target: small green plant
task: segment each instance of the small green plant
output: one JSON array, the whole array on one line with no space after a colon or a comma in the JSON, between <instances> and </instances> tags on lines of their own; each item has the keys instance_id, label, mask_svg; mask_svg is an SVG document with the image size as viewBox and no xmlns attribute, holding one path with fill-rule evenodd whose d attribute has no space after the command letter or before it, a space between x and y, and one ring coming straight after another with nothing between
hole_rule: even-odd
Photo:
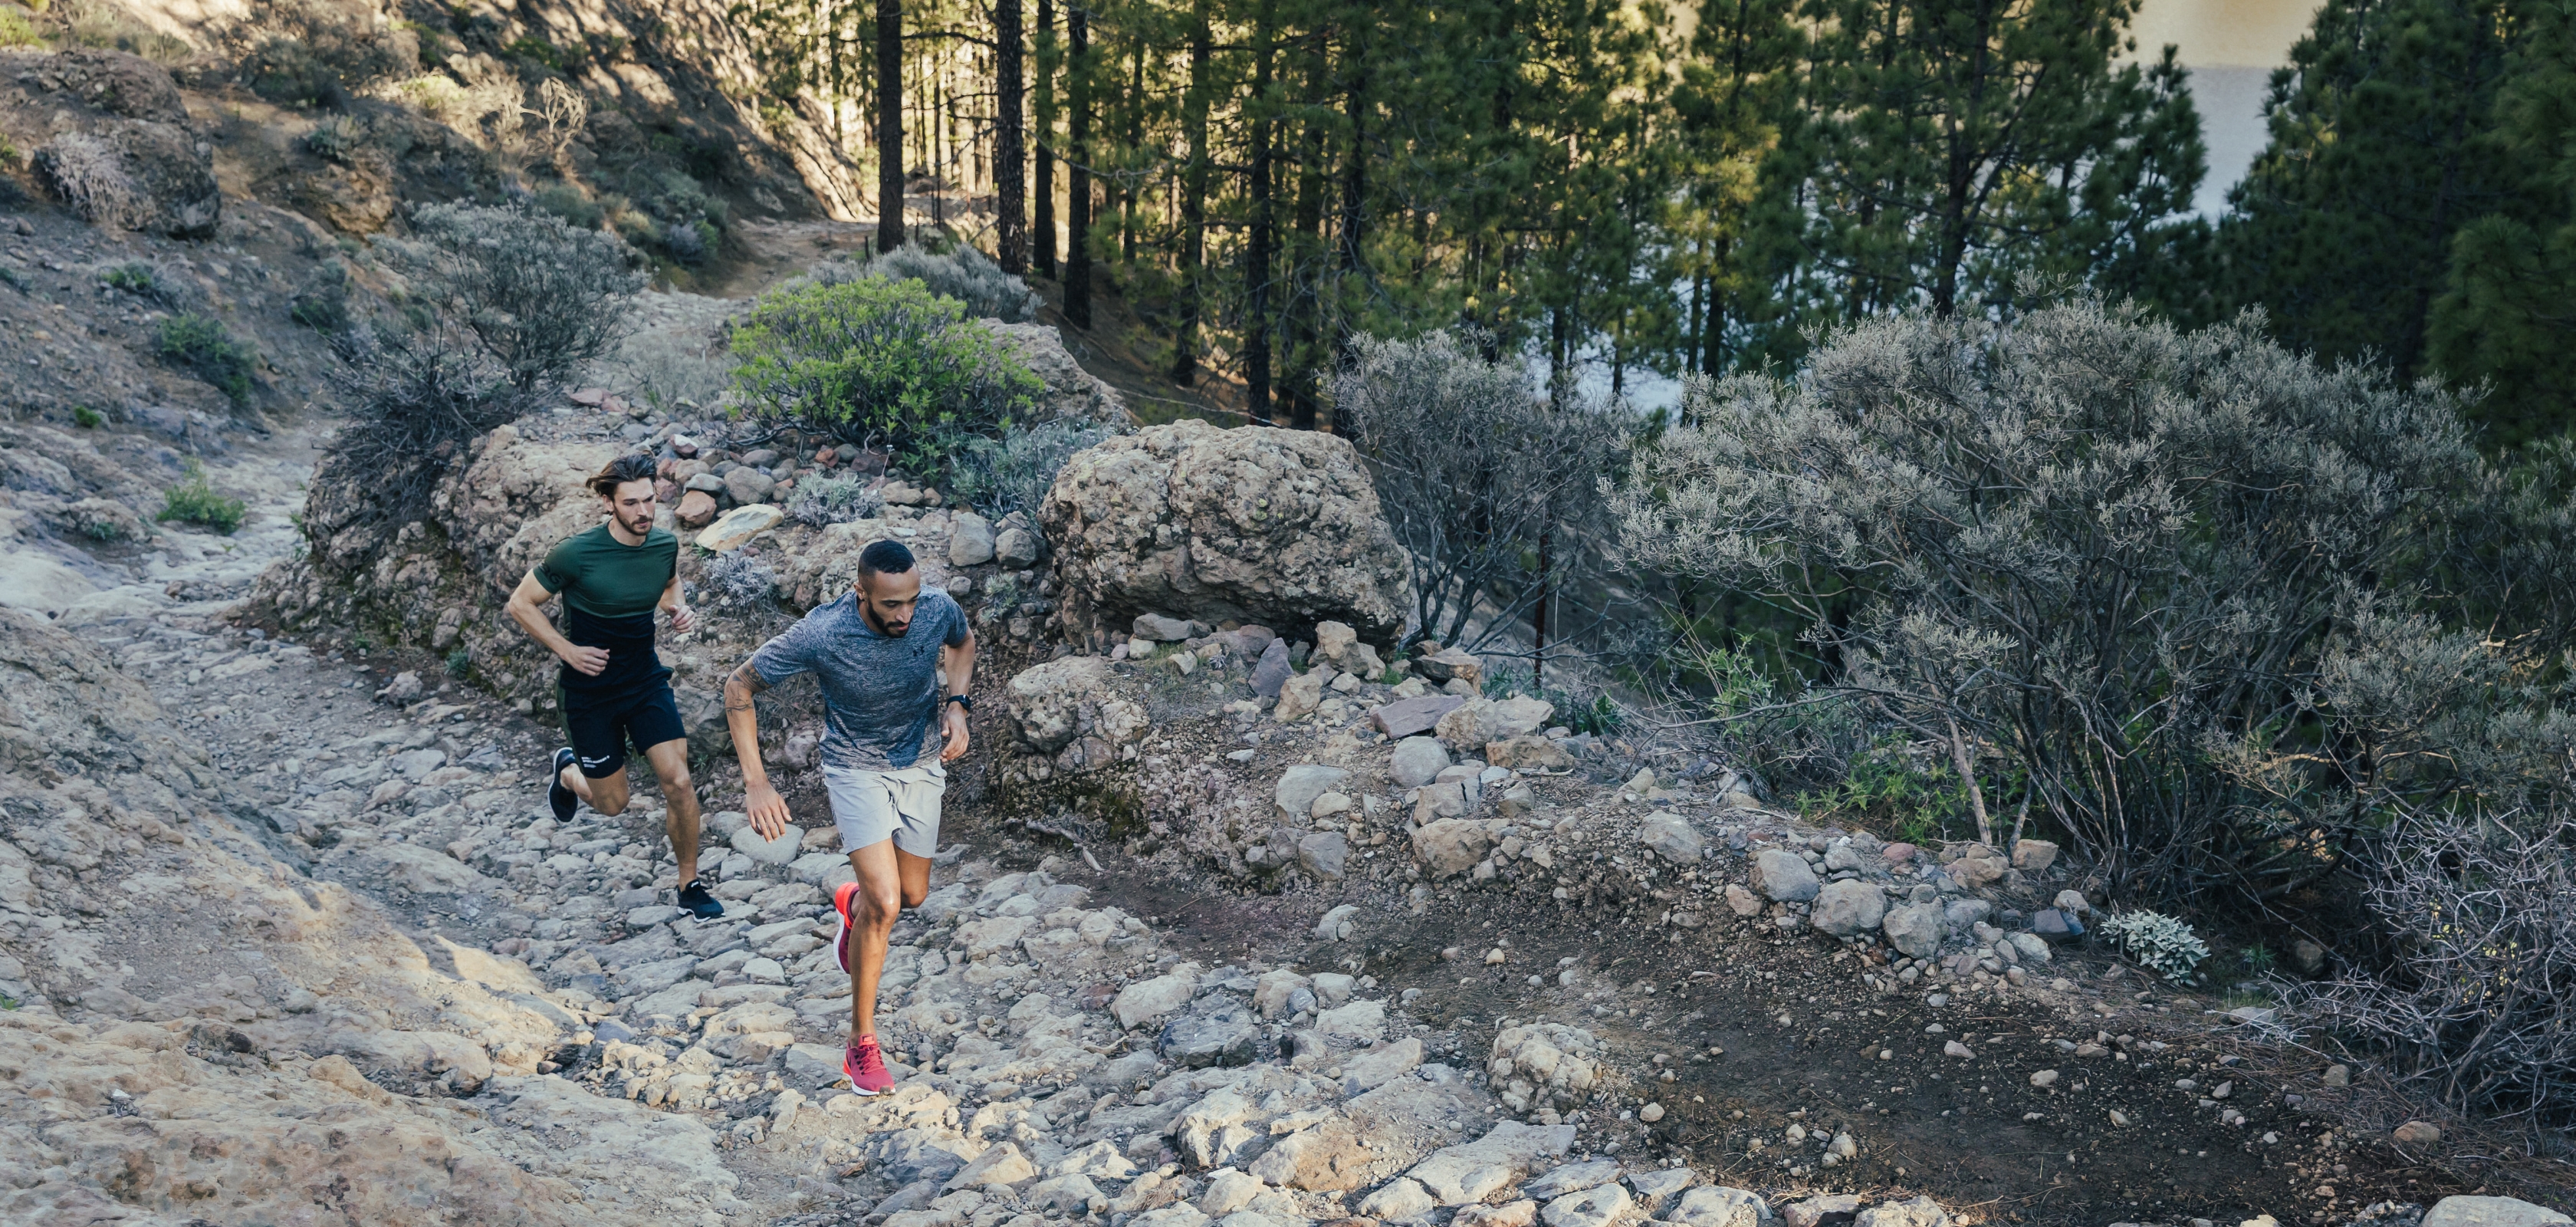
<instances>
[{"instance_id":1,"label":"small green plant","mask_svg":"<svg viewBox=\"0 0 2576 1227\"><path fill-rule=\"evenodd\" d=\"M373 651L375 645L369 636L361 634L353 637L352 642L352 650L360 655Z\"/></svg>"},{"instance_id":2,"label":"small green plant","mask_svg":"<svg viewBox=\"0 0 2576 1227\"><path fill-rule=\"evenodd\" d=\"M101 273L100 280L104 285L166 307L178 309L187 305L189 294L185 284L174 280L158 266L148 261L134 260L110 266Z\"/></svg>"},{"instance_id":3,"label":"small green plant","mask_svg":"<svg viewBox=\"0 0 2576 1227\"><path fill-rule=\"evenodd\" d=\"M367 145L371 130L366 120L353 115L331 115L320 120L304 138L304 145L310 152L329 161L346 165Z\"/></svg>"},{"instance_id":4,"label":"small green plant","mask_svg":"<svg viewBox=\"0 0 2576 1227\"><path fill-rule=\"evenodd\" d=\"M2270 974L2275 965L2277 956L2267 947L2260 942L2246 947L2239 952L2239 957L2249 974L2259 976Z\"/></svg>"},{"instance_id":5,"label":"small green plant","mask_svg":"<svg viewBox=\"0 0 2576 1227\"><path fill-rule=\"evenodd\" d=\"M1901 737L1888 734L1866 751L1854 756L1842 780L1796 794L1802 813L1846 812L1861 815L1913 844L1936 843L1948 837L1948 825L1968 809L1967 791L1949 764L1919 753Z\"/></svg>"},{"instance_id":6,"label":"small green plant","mask_svg":"<svg viewBox=\"0 0 2576 1227\"><path fill-rule=\"evenodd\" d=\"M234 338L218 320L194 312L175 315L162 321L155 344L160 355L225 393L235 404L246 402L252 389L252 376L258 361L254 348Z\"/></svg>"},{"instance_id":7,"label":"small green plant","mask_svg":"<svg viewBox=\"0 0 2576 1227\"><path fill-rule=\"evenodd\" d=\"M471 654L467 649L459 648L449 653L444 662L445 671L452 677L462 679L468 675L472 662Z\"/></svg>"},{"instance_id":8,"label":"small green plant","mask_svg":"<svg viewBox=\"0 0 2576 1227\"><path fill-rule=\"evenodd\" d=\"M162 522L176 521L204 526L229 535L238 528L246 513L244 500L224 496L214 490L201 463L191 460L187 462L185 481L165 491L165 505L156 518Z\"/></svg>"},{"instance_id":9,"label":"small green plant","mask_svg":"<svg viewBox=\"0 0 2576 1227\"><path fill-rule=\"evenodd\" d=\"M2132 961L2174 983L2185 983L2209 953L2207 946L2183 921L2153 911L2139 910L2116 914L2100 921L2095 930L2113 942Z\"/></svg>"},{"instance_id":10,"label":"small green plant","mask_svg":"<svg viewBox=\"0 0 2576 1227\"><path fill-rule=\"evenodd\" d=\"M95 429L103 424L104 418L98 411L84 404L73 406L73 419L76 425L83 429Z\"/></svg>"},{"instance_id":11,"label":"small green plant","mask_svg":"<svg viewBox=\"0 0 2576 1227\"><path fill-rule=\"evenodd\" d=\"M22 15L12 11L0 10L0 48L19 47L44 48L44 41L40 31Z\"/></svg>"}]
</instances>

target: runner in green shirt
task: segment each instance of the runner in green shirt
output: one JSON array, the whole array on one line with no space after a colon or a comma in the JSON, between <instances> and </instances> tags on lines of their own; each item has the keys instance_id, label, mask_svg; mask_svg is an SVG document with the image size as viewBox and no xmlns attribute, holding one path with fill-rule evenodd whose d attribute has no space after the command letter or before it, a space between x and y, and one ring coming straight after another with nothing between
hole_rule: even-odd
<instances>
[{"instance_id":1,"label":"runner in green shirt","mask_svg":"<svg viewBox=\"0 0 2576 1227\"><path fill-rule=\"evenodd\" d=\"M603 500L606 522L560 542L520 583L506 606L511 617L562 661L558 684L570 745L555 752L549 799L558 822L569 820L582 801L608 817L622 812L629 797L626 769L629 746L650 764L666 800L666 832L678 865L678 903L702 919L720 916L724 909L698 879L699 804L687 766L685 730L664 668L654 650L655 611L667 608L675 631L686 632L696 625L676 575L678 543L672 533L654 526L657 499L653 458L635 453L613 460L587 483ZM565 608L561 631L548 619L540 606L560 594Z\"/></svg>"}]
</instances>

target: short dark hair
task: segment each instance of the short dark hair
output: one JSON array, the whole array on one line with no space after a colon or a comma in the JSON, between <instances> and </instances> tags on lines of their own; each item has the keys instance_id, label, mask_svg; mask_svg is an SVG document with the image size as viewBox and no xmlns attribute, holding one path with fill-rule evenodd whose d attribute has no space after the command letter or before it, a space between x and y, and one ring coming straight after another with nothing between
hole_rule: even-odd
<instances>
[{"instance_id":1,"label":"short dark hair","mask_svg":"<svg viewBox=\"0 0 2576 1227\"><path fill-rule=\"evenodd\" d=\"M856 568L857 577L863 580L881 573L898 574L911 572L916 564L915 555L905 546L893 540L878 540L861 551Z\"/></svg>"},{"instance_id":2,"label":"short dark hair","mask_svg":"<svg viewBox=\"0 0 2576 1227\"><path fill-rule=\"evenodd\" d=\"M618 487L623 484L635 481L654 482L657 477L657 462L652 456L642 453L630 453L613 459L589 479L586 486L602 498L614 498Z\"/></svg>"}]
</instances>

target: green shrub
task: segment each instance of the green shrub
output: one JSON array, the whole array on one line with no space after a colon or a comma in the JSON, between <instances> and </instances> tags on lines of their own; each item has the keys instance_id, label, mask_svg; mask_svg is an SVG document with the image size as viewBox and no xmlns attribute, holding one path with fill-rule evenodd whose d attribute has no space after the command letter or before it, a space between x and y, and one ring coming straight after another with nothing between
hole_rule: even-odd
<instances>
[{"instance_id":1,"label":"green shrub","mask_svg":"<svg viewBox=\"0 0 2576 1227\"><path fill-rule=\"evenodd\" d=\"M359 117L347 115L334 115L323 118L302 140L310 152L329 161L346 165L368 144L372 132L367 122Z\"/></svg>"},{"instance_id":2,"label":"green shrub","mask_svg":"<svg viewBox=\"0 0 2576 1227\"><path fill-rule=\"evenodd\" d=\"M579 229L597 231L606 215L604 206L588 197L576 187L557 183L535 192L533 200L537 207Z\"/></svg>"},{"instance_id":3,"label":"green shrub","mask_svg":"<svg viewBox=\"0 0 2576 1227\"><path fill-rule=\"evenodd\" d=\"M73 410L74 424L83 429L94 429L103 424L104 419L96 410L84 404L75 406Z\"/></svg>"},{"instance_id":4,"label":"green shrub","mask_svg":"<svg viewBox=\"0 0 2576 1227\"><path fill-rule=\"evenodd\" d=\"M1042 385L995 335L964 321L960 303L931 293L922 283L869 277L835 285L809 284L787 287L764 296L736 329L731 346L738 359L733 378L749 413L767 420L791 423L864 446L886 446L920 472L938 468L966 436L996 434L1035 408Z\"/></svg>"},{"instance_id":5,"label":"green shrub","mask_svg":"<svg viewBox=\"0 0 2576 1227\"><path fill-rule=\"evenodd\" d=\"M234 338L219 321L197 313L184 313L162 320L155 345L160 356L186 369L239 404L247 400L252 389L252 377L259 361L254 348Z\"/></svg>"},{"instance_id":6,"label":"green shrub","mask_svg":"<svg viewBox=\"0 0 2576 1227\"><path fill-rule=\"evenodd\" d=\"M243 36L258 41L237 47L241 81L262 98L282 105L344 107L352 91L377 82L410 76L419 70L415 35L373 14L360 15L340 10L322 0L275 0L261 5L257 21L240 27Z\"/></svg>"},{"instance_id":7,"label":"green shrub","mask_svg":"<svg viewBox=\"0 0 2576 1227\"><path fill-rule=\"evenodd\" d=\"M244 500L224 496L213 489L202 465L193 459L186 463L186 481L165 491L165 505L155 519L164 522L176 521L201 525L228 535L236 530L247 512Z\"/></svg>"},{"instance_id":8,"label":"green shrub","mask_svg":"<svg viewBox=\"0 0 2576 1227\"><path fill-rule=\"evenodd\" d=\"M2209 953L2207 946L2185 922L2150 910L2136 910L2105 917L2096 923L2096 931L2114 944L2134 962L2174 983L2186 982Z\"/></svg>"},{"instance_id":9,"label":"green shrub","mask_svg":"<svg viewBox=\"0 0 2576 1227\"><path fill-rule=\"evenodd\" d=\"M953 457L947 488L985 516L996 519L1017 510L1027 510L1035 521L1037 508L1069 457L1121 432L1118 426L1087 421L1055 420L1030 426L1010 425L998 438L981 436L968 440Z\"/></svg>"},{"instance_id":10,"label":"green shrub","mask_svg":"<svg viewBox=\"0 0 2576 1227\"><path fill-rule=\"evenodd\" d=\"M471 668L472 660L470 650L459 648L450 652L444 662L445 671L452 677L461 679L467 676Z\"/></svg>"},{"instance_id":11,"label":"green shrub","mask_svg":"<svg viewBox=\"0 0 2576 1227\"><path fill-rule=\"evenodd\" d=\"M44 46L43 36L25 17L13 11L0 10L0 48L29 47L41 50Z\"/></svg>"}]
</instances>

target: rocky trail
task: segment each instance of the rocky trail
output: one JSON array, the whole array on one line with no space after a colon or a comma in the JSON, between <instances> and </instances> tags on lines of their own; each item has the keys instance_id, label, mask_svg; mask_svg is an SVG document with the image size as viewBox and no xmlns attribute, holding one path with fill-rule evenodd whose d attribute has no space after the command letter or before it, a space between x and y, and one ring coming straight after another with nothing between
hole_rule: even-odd
<instances>
[{"instance_id":1,"label":"rocky trail","mask_svg":"<svg viewBox=\"0 0 2576 1227\"><path fill-rule=\"evenodd\" d=\"M722 921L681 919L650 786L627 814L554 824L541 805L548 727L409 651L316 648L224 622L230 595L299 542L291 526L311 440L287 433L226 456L217 475L255 507L232 538L174 532L83 613L50 621L8 613L9 812L24 856L2 866L0 1067L19 1088L0 1113L20 1165L0 1201L7 1222L801 1222L953 1227L1096 1220L1124 1227L1279 1227L1337 1220L1594 1227L1651 1219L1697 1227L1784 1223L2406 1222L2467 1182L2435 1153L2334 1123L2356 1103L2325 1069L2093 949L2030 936L2044 904L2079 910L2054 870L1804 828L1707 774L1631 772L1633 746L1542 729L1544 710L1359 679L1360 644L1328 640L1264 713L1250 642L1182 625L1182 647L1034 663L1015 639L983 673L988 716L927 903L897 930L884 1007L902 1089L872 1102L835 1088L848 982L832 964L825 888L841 873L810 777L787 773L806 835L771 846L745 832L723 768L703 771ZM1181 854L1188 830L1073 847L1078 818L1031 826L1010 785L1034 775L1052 676L1074 678L1086 729L1119 694L1159 717L1132 734L1141 787L1275 809L1296 846L1236 850L1305 872L1271 894ZM1529 766L1493 766L1372 723L1407 695L1452 744L1496 746ZM1837 939L1884 930L1888 901L1929 927L1927 946Z\"/></svg>"}]
</instances>

